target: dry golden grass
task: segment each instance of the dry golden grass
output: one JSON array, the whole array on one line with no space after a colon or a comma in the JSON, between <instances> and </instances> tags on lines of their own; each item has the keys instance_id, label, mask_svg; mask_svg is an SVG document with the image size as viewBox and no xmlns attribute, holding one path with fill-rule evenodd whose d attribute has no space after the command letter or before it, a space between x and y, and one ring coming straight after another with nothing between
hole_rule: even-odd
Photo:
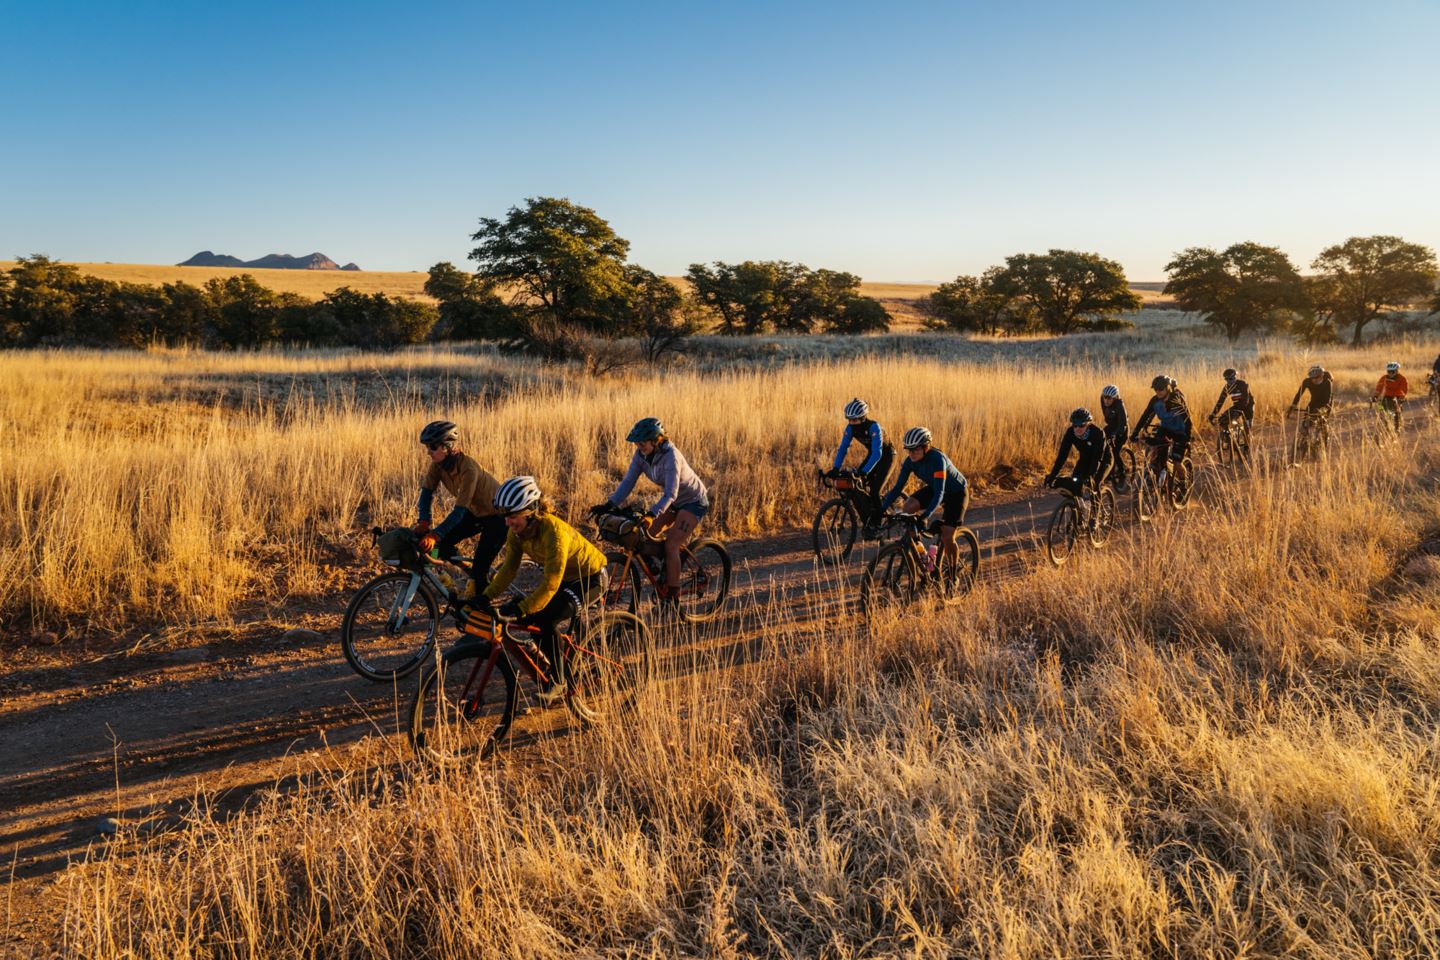
<instances>
[{"instance_id":1,"label":"dry golden grass","mask_svg":"<svg viewBox=\"0 0 1440 960\"><path fill-rule=\"evenodd\" d=\"M873 633L834 617L806 650L796 646L783 617L764 610L766 647L754 672L734 674L700 656L629 723L536 744L505 760L426 774L393 741L371 740L371 766L319 777L227 824L198 819L185 832L152 840L123 833L110 852L66 876L65 949L75 955L117 957L676 957L1435 957L1440 950L1440 753L1435 580L1396 621L1385 605L1407 589L1395 573L1440 520L1429 445L1413 458L1343 454L1327 469L1269 473L1212 508L1121 536L1110 550L1061 569L984 589L959 610L880 625Z\"/></svg>"},{"instance_id":2,"label":"dry golden grass","mask_svg":"<svg viewBox=\"0 0 1440 960\"><path fill-rule=\"evenodd\" d=\"M837 411L850 396L864 395L892 436L917 422L930 426L943 450L981 487L1004 464L1039 473L1052 455L1063 417L1073 406L1096 403L1100 384L1116 381L1133 402L1158 367L1176 374L1201 415L1219 391L1218 366L1233 359L1245 370L1272 425L1310 359L1285 345L1262 345L1234 358L1204 338L1144 331L1058 340L994 341L906 337L791 341L801 353L768 365L777 341L709 340L710 360L642 376L594 380L570 370L479 352L423 349L388 355L329 352L0 353L0 610L5 621L43 624L76 617L117 628L138 619L191 620L227 616L244 598L273 599L312 591L321 545L362 545L369 525L410 522L422 463L415 438L422 423L443 415L463 425L467 450L499 476L533 472L573 515L609 490L629 460L624 433L639 416L659 415L713 493L710 529L738 535L809 521L813 505L812 468L830 460L842 425ZM1348 402L1365 393L1391 353L1420 356L1418 346L1325 355ZM847 359L824 360L824 351L858 345L876 352ZM900 351L918 349L951 358L929 359ZM733 361L751 350L757 363Z\"/></svg>"}]
</instances>

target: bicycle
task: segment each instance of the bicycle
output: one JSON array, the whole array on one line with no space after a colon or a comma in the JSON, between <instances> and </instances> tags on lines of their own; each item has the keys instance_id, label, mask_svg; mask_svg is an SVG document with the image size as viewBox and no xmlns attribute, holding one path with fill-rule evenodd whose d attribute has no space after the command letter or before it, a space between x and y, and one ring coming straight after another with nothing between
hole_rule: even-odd
<instances>
[{"instance_id":1,"label":"bicycle","mask_svg":"<svg viewBox=\"0 0 1440 960\"><path fill-rule=\"evenodd\" d=\"M1297 430L1292 449L1291 463L1296 464L1322 458L1328 453L1329 435L1328 421L1330 409L1329 406L1312 410L1308 408L1303 412Z\"/></svg>"},{"instance_id":2,"label":"bicycle","mask_svg":"<svg viewBox=\"0 0 1440 960\"><path fill-rule=\"evenodd\" d=\"M550 663L536 641L539 627L497 621L489 610L473 608L467 618L467 635L423 673L410 710L409 740L417 755L439 763L479 741L479 759L487 759L510 733L516 719L527 711L521 703L521 675L529 678L540 689L554 682ZM563 697L566 708L584 729L631 709L651 675L651 643L647 627L630 612L603 609L603 589L572 622L572 632L557 632L566 667L567 688Z\"/></svg>"},{"instance_id":3,"label":"bicycle","mask_svg":"<svg viewBox=\"0 0 1440 960\"><path fill-rule=\"evenodd\" d=\"M1117 511L1115 493L1108 483L1097 485L1086 484L1091 497L1080 497L1064 486L1056 488L1063 496L1053 513L1047 530L1047 555L1054 566L1062 566L1073 553L1075 544L1083 530L1092 548L1102 549L1109 540L1116 521Z\"/></svg>"},{"instance_id":4,"label":"bicycle","mask_svg":"<svg viewBox=\"0 0 1440 960\"><path fill-rule=\"evenodd\" d=\"M1398 441L1401 430L1401 418L1404 398L1396 397L1383 397L1378 401L1371 399L1370 408L1375 418L1375 424L1372 438L1378 446L1387 446Z\"/></svg>"},{"instance_id":5,"label":"bicycle","mask_svg":"<svg viewBox=\"0 0 1440 960\"><path fill-rule=\"evenodd\" d=\"M665 575L664 540L650 535L641 524L641 515L638 511L616 508L596 515L596 525L601 539L621 549L606 553L609 582L605 599L608 607L637 613L645 582L650 583L652 600L657 603ZM677 612L683 622L696 624L713 620L725 602L731 580L732 560L724 545L712 538L701 538L685 545L681 551L681 571Z\"/></svg>"},{"instance_id":6,"label":"bicycle","mask_svg":"<svg viewBox=\"0 0 1440 960\"><path fill-rule=\"evenodd\" d=\"M867 616L883 606L912 604L923 592L934 591L942 606L953 605L971 591L977 581L980 556L978 537L971 529L961 526L955 532L957 556L952 559L938 553L938 544L927 549L926 542L933 536L924 529L925 522L921 516L891 512L881 518L881 528L901 527L904 531L900 537L883 547L871 561L862 580L860 596L862 610Z\"/></svg>"},{"instance_id":7,"label":"bicycle","mask_svg":"<svg viewBox=\"0 0 1440 960\"><path fill-rule=\"evenodd\" d=\"M351 599L342 618L340 642L346 660L358 675L375 682L394 682L414 672L432 652L442 616L453 615L459 608L460 600L454 572L468 578L472 573L470 562L459 555L442 560L419 552L414 537L396 547L388 557L382 554L383 563L399 569L380 574L361 586ZM371 529L372 541L378 543L383 535L380 527Z\"/></svg>"},{"instance_id":8,"label":"bicycle","mask_svg":"<svg viewBox=\"0 0 1440 960\"><path fill-rule=\"evenodd\" d=\"M817 468L817 481L821 487L834 490L839 495L824 502L817 511L812 524L812 541L815 554L823 564L834 565L848 559L855 543L863 530L867 539L873 538L871 533L876 507L864 485L864 480L847 470L829 474Z\"/></svg>"},{"instance_id":9,"label":"bicycle","mask_svg":"<svg viewBox=\"0 0 1440 960\"><path fill-rule=\"evenodd\" d=\"M1137 519L1144 523L1152 519L1162 498L1176 513L1186 509L1193 489L1193 464L1188 454L1173 468L1167 454L1171 441L1160 437L1152 430L1141 438L1150 449L1143 469L1136 469L1132 479L1135 484L1135 510ZM1127 449L1131 458L1128 465L1134 470L1139 459Z\"/></svg>"},{"instance_id":10,"label":"bicycle","mask_svg":"<svg viewBox=\"0 0 1440 960\"><path fill-rule=\"evenodd\" d=\"M1234 468L1237 464L1243 467L1249 465L1250 433L1248 425L1243 416L1231 416L1228 411L1217 421L1216 448L1217 461L1222 468Z\"/></svg>"}]
</instances>

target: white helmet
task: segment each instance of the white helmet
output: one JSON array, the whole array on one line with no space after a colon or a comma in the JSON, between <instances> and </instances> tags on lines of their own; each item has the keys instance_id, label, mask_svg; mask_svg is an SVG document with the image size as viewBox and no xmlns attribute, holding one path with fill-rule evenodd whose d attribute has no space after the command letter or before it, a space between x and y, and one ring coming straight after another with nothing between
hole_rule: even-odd
<instances>
[{"instance_id":1,"label":"white helmet","mask_svg":"<svg viewBox=\"0 0 1440 960\"><path fill-rule=\"evenodd\" d=\"M864 418L868 413L868 404L860 398L856 398L846 404L844 411L844 416L848 419L857 419Z\"/></svg>"},{"instance_id":2,"label":"white helmet","mask_svg":"<svg viewBox=\"0 0 1440 960\"><path fill-rule=\"evenodd\" d=\"M902 444L908 450L931 444L932 440L931 432L924 426L916 426L906 431L903 437Z\"/></svg>"},{"instance_id":3,"label":"white helmet","mask_svg":"<svg viewBox=\"0 0 1440 960\"><path fill-rule=\"evenodd\" d=\"M531 507L541 499L542 494L534 476L516 476L508 479L500 485L493 499L493 504L504 514L508 515L523 511Z\"/></svg>"},{"instance_id":4,"label":"white helmet","mask_svg":"<svg viewBox=\"0 0 1440 960\"><path fill-rule=\"evenodd\" d=\"M1119 388L1115 385L1111 384L1103 387L1101 393L1101 398L1119 398Z\"/></svg>"},{"instance_id":5,"label":"white helmet","mask_svg":"<svg viewBox=\"0 0 1440 960\"><path fill-rule=\"evenodd\" d=\"M1387 374L1391 374L1398 373L1400 369L1400 364L1394 360L1386 364L1386 370Z\"/></svg>"},{"instance_id":6,"label":"white helmet","mask_svg":"<svg viewBox=\"0 0 1440 960\"><path fill-rule=\"evenodd\" d=\"M1308 377L1314 379L1312 378L1320 377L1324 372L1323 366L1316 364L1310 367L1308 371Z\"/></svg>"}]
</instances>

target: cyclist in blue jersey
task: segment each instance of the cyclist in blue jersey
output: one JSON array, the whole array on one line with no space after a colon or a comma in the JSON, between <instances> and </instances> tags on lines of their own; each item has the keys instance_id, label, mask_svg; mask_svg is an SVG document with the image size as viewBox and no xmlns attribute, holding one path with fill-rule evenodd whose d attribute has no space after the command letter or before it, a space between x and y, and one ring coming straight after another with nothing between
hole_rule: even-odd
<instances>
[{"instance_id":1,"label":"cyclist in blue jersey","mask_svg":"<svg viewBox=\"0 0 1440 960\"><path fill-rule=\"evenodd\" d=\"M1153 398L1139 418L1131 436L1132 441L1138 440L1142 432L1153 420L1159 422L1155 438L1170 447L1169 458L1174 463L1182 462L1192 436L1193 424L1186 400L1174 379L1161 374L1152 380Z\"/></svg>"},{"instance_id":2,"label":"cyclist in blue jersey","mask_svg":"<svg viewBox=\"0 0 1440 960\"><path fill-rule=\"evenodd\" d=\"M932 435L926 427L918 426L906 431L902 441L908 456L902 464L897 482L882 500L880 508L883 513L902 494L910 477L915 476L927 485L906 499L903 509L908 514L923 514L933 524L936 513L940 513L940 553L953 562L958 562L958 550L955 543L955 534L963 521L969 498L967 481L945 454L932 447Z\"/></svg>"},{"instance_id":3,"label":"cyclist in blue jersey","mask_svg":"<svg viewBox=\"0 0 1440 960\"><path fill-rule=\"evenodd\" d=\"M883 484L889 473L894 457L894 447L884 440L883 432L879 424L869 418L868 404L860 398L854 398L844 407L844 415L848 423L835 456L831 476L840 474L852 442L865 444L866 458L855 475L861 481L872 506L872 514L864 520L866 533L871 535L875 528L875 519L880 512L880 500Z\"/></svg>"}]
</instances>

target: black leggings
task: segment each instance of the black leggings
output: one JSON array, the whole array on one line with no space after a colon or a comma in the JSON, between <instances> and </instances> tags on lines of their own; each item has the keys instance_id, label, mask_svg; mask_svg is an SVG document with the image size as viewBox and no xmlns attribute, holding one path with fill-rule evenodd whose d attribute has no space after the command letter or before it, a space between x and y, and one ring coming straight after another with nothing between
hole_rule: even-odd
<instances>
[{"instance_id":1,"label":"black leggings","mask_svg":"<svg viewBox=\"0 0 1440 960\"><path fill-rule=\"evenodd\" d=\"M872 517L878 516L880 500L884 492L884 484L889 475L894 457L894 448L887 442L882 448L882 453L876 464L869 473L863 475L865 486L865 493L870 503Z\"/></svg>"},{"instance_id":2,"label":"black leggings","mask_svg":"<svg viewBox=\"0 0 1440 960\"><path fill-rule=\"evenodd\" d=\"M554 595L543 608L516 621L522 625L539 627L541 648L551 663L551 672L556 682L562 682L565 675L563 659L558 642L557 625L573 619L591 603L598 598L603 589L602 578L597 575L562 582Z\"/></svg>"},{"instance_id":3,"label":"black leggings","mask_svg":"<svg viewBox=\"0 0 1440 960\"><path fill-rule=\"evenodd\" d=\"M506 542L507 530L503 518L499 516L476 517L472 514L468 514L438 542L439 556L447 559L454 555L459 544L465 540L479 533L480 538L477 543L472 562L471 577L475 580L477 593L489 585L490 569L496 557Z\"/></svg>"}]
</instances>

